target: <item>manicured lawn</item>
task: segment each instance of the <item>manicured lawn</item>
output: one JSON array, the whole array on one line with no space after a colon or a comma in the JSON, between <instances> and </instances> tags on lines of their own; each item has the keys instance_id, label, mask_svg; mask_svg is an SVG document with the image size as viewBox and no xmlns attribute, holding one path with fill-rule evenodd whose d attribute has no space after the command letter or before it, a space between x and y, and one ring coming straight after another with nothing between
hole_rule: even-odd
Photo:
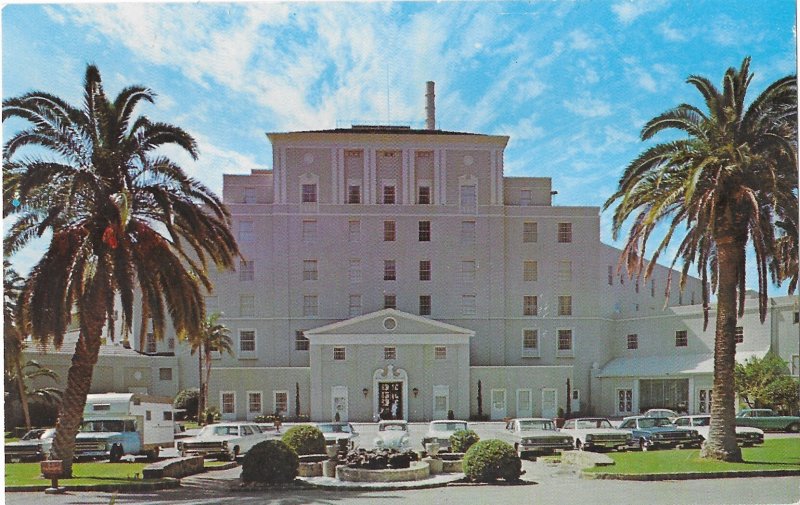
<instances>
[{"instance_id":1,"label":"manicured lawn","mask_svg":"<svg viewBox=\"0 0 800 505\"><path fill-rule=\"evenodd\" d=\"M230 464L230 462L228 461L208 460L204 460L204 468L211 468L223 466Z\"/></svg>"},{"instance_id":2,"label":"manicured lawn","mask_svg":"<svg viewBox=\"0 0 800 505\"><path fill-rule=\"evenodd\" d=\"M75 463L73 467L73 479L59 479L59 486L110 484L127 484L141 482L155 482L152 480L142 481L142 469L148 465L144 463ZM34 486L49 485L51 480L42 478L39 463L16 463L5 465L5 476L6 486ZM138 473L138 480L134 480L134 476Z\"/></svg>"},{"instance_id":3,"label":"manicured lawn","mask_svg":"<svg viewBox=\"0 0 800 505\"><path fill-rule=\"evenodd\" d=\"M693 472L754 471L767 470L800 470L800 437L766 440L763 446L742 448L744 463L729 463L700 459L699 449L683 450L662 450L643 452L636 451L607 453L615 462L614 466L596 467L584 470L589 473L639 474Z\"/></svg>"}]
</instances>

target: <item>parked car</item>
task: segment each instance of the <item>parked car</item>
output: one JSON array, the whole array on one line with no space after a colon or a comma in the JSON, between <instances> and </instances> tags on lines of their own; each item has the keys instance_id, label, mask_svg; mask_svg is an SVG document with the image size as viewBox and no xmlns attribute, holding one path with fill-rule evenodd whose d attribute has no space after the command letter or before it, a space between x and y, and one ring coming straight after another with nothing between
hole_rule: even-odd
<instances>
[{"instance_id":1,"label":"parked car","mask_svg":"<svg viewBox=\"0 0 800 505\"><path fill-rule=\"evenodd\" d=\"M678 446L687 447L699 447L703 440L695 429L684 430L674 427L668 418L663 418L639 416L626 418L620 426L620 429L628 430L632 437L632 444L644 451L664 447L674 448Z\"/></svg>"},{"instance_id":2,"label":"parked car","mask_svg":"<svg viewBox=\"0 0 800 505\"><path fill-rule=\"evenodd\" d=\"M649 409L643 413L643 417L662 418L667 418L671 421L679 417L679 414L673 410L667 409Z\"/></svg>"},{"instance_id":3,"label":"parked car","mask_svg":"<svg viewBox=\"0 0 800 505\"><path fill-rule=\"evenodd\" d=\"M777 413L770 409L743 409L736 415L736 426L746 426L758 428L767 431L783 431L795 433L800 432L800 417L796 416L784 416Z\"/></svg>"},{"instance_id":4,"label":"parked car","mask_svg":"<svg viewBox=\"0 0 800 505\"><path fill-rule=\"evenodd\" d=\"M46 458L50 451L55 433L55 428L49 428L45 429L33 429L24 434L20 440L13 442L5 443L5 463L27 461L38 461Z\"/></svg>"},{"instance_id":5,"label":"parked car","mask_svg":"<svg viewBox=\"0 0 800 505\"><path fill-rule=\"evenodd\" d=\"M552 420L543 418L516 418L508 421L502 438L512 444L520 457L528 455L543 455L552 454L557 450L571 450L574 446L574 441L571 435L557 431Z\"/></svg>"},{"instance_id":6,"label":"parked car","mask_svg":"<svg viewBox=\"0 0 800 505\"><path fill-rule=\"evenodd\" d=\"M566 420L561 432L571 435L574 439L575 448L581 450L588 450L605 448L610 449L624 450L631 445L632 435L628 432L614 428L607 418L593 417L591 418L578 418Z\"/></svg>"},{"instance_id":7,"label":"parked car","mask_svg":"<svg viewBox=\"0 0 800 505\"><path fill-rule=\"evenodd\" d=\"M705 440L709 439L710 421L710 415L692 415L690 416L682 416L673 421L673 425L680 429L688 430L693 429ZM736 426L736 433L737 443L744 446L749 446L763 444L764 440L764 432L757 428Z\"/></svg>"},{"instance_id":8,"label":"parked car","mask_svg":"<svg viewBox=\"0 0 800 505\"><path fill-rule=\"evenodd\" d=\"M258 443L267 439L255 423L237 422L225 422L205 426L200 431L197 436L176 441L176 447L182 456L197 454L207 457L212 456L233 461L239 455L244 454L252 447Z\"/></svg>"},{"instance_id":9,"label":"parked car","mask_svg":"<svg viewBox=\"0 0 800 505\"><path fill-rule=\"evenodd\" d=\"M437 420L430 422L428 431L423 437L422 441L423 449L427 443L438 443L441 451L449 451L451 447L450 440L450 436L457 431L468 430L468 422L459 420Z\"/></svg>"},{"instance_id":10,"label":"parked car","mask_svg":"<svg viewBox=\"0 0 800 505\"><path fill-rule=\"evenodd\" d=\"M355 448L355 440L358 436L357 432L351 424L346 422L331 422L327 423L317 423L316 426L323 434L327 445L331 445L338 444L342 449L346 448L351 449Z\"/></svg>"},{"instance_id":11,"label":"parked car","mask_svg":"<svg viewBox=\"0 0 800 505\"><path fill-rule=\"evenodd\" d=\"M378 435L374 441L374 445L379 448L390 448L400 451L409 449L409 434L407 421L401 420L383 420L378 423Z\"/></svg>"}]
</instances>

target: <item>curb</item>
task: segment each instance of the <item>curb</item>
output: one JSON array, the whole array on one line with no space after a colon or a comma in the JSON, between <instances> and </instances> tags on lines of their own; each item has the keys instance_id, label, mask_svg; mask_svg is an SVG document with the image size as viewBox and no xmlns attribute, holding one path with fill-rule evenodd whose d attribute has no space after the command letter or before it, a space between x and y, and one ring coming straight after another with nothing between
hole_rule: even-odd
<instances>
[{"instance_id":1,"label":"curb","mask_svg":"<svg viewBox=\"0 0 800 505\"><path fill-rule=\"evenodd\" d=\"M617 480L642 481L690 480L731 478L770 477L800 476L800 470L794 470L789 469L785 470L740 471L704 472L689 472L654 474L629 474L595 473L581 472L581 478L592 480Z\"/></svg>"},{"instance_id":2,"label":"curb","mask_svg":"<svg viewBox=\"0 0 800 505\"><path fill-rule=\"evenodd\" d=\"M123 492L151 491L180 488L180 480L171 478L164 478L162 481L149 483L145 482L138 484L108 484L86 485L61 485L58 487L64 487L66 492L73 491ZM34 486L6 486L4 489L6 493L13 492L42 492L52 486L48 485L38 485Z\"/></svg>"}]
</instances>

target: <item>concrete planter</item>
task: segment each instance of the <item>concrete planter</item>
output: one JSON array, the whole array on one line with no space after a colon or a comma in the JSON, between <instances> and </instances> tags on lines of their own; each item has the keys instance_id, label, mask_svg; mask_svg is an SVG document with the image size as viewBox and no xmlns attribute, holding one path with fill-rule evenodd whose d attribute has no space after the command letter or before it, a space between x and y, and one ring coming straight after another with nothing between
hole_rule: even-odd
<instances>
[{"instance_id":1,"label":"concrete planter","mask_svg":"<svg viewBox=\"0 0 800 505\"><path fill-rule=\"evenodd\" d=\"M463 473L463 462L462 458L457 460L442 460L442 473Z\"/></svg>"},{"instance_id":2,"label":"concrete planter","mask_svg":"<svg viewBox=\"0 0 800 505\"><path fill-rule=\"evenodd\" d=\"M319 477L323 476L323 462L309 462L311 463L300 462L298 468L298 477Z\"/></svg>"},{"instance_id":3,"label":"concrete planter","mask_svg":"<svg viewBox=\"0 0 800 505\"><path fill-rule=\"evenodd\" d=\"M142 473L144 479L158 479L167 477L176 478L181 478L190 475L200 473L204 471L204 460L203 456L192 456L173 458L157 462L144 468Z\"/></svg>"},{"instance_id":4,"label":"concrete planter","mask_svg":"<svg viewBox=\"0 0 800 505\"><path fill-rule=\"evenodd\" d=\"M391 482L414 481L427 479L430 475L430 468L428 464L424 462L412 462L410 467L405 469L370 470L358 468L353 468L345 466L338 466L336 469L336 477L338 480L355 482Z\"/></svg>"}]
</instances>

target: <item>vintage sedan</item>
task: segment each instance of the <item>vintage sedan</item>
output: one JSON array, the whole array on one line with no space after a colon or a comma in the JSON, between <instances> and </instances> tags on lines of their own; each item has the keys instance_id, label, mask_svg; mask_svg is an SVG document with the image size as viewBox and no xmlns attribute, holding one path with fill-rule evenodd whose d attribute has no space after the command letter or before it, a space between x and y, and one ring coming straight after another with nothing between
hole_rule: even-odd
<instances>
[{"instance_id":1,"label":"vintage sedan","mask_svg":"<svg viewBox=\"0 0 800 505\"><path fill-rule=\"evenodd\" d=\"M38 461L46 458L50 451L55 433L55 428L48 428L46 429L33 429L24 434L20 440L13 442L5 443L5 462Z\"/></svg>"},{"instance_id":2,"label":"vintage sedan","mask_svg":"<svg viewBox=\"0 0 800 505\"><path fill-rule=\"evenodd\" d=\"M241 422L225 422L204 426L195 437L182 439L176 442L176 447L182 456L199 454L205 457L212 456L233 461L238 455L246 453L252 447L258 443L268 439L267 435L262 432L256 424Z\"/></svg>"},{"instance_id":3,"label":"vintage sedan","mask_svg":"<svg viewBox=\"0 0 800 505\"><path fill-rule=\"evenodd\" d=\"M597 417L589 418L578 418L566 420L561 432L571 435L574 438L575 448L581 450L604 449L612 449L623 450L631 446L632 436L629 432L614 428L608 419Z\"/></svg>"},{"instance_id":4,"label":"vintage sedan","mask_svg":"<svg viewBox=\"0 0 800 505\"><path fill-rule=\"evenodd\" d=\"M569 450L574 447L574 441L571 435L557 431L552 420L543 418L516 418L507 422L502 438L512 444L520 457L524 457L528 455L543 455L552 454L556 451Z\"/></svg>"},{"instance_id":5,"label":"vintage sedan","mask_svg":"<svg viewBox=\"0 0 800 505\"><path fill-rule=\"evenodd\" d=\"M678 446L687 447L699 447L703 440L695 429L684 430L674 427L668 418L636 416L625 419L619 428L630 432L632 437L632 444L644 451L663 447L674 448Z\"/></svg>"},{"instance_id":6,"label":"vintage sedan","mask_svg":"<svg viewBox=\"0 0 800 505\"><path fill-rule=\"evenodd\" d=\"M331 422L329 423L317 423L316 426L322 433L325 439L327 445L338 445L342 448L351 449L355 448L355 440L358 436L357 432L351 424L346 422Z\"/></svg>"},{"instance_id":7,"label":"vintage sedan","mask_svg":"<svg viewBox=\"0 0 800 505\"><path fill-rule=\"evenodd\" d=\"M736 415L736 425L752 427L767 431L784 431L794 433L800 432L800 417L796 416L783 416L770 409L743 409Z\"/></svg>"},{"instance_id":8,"label":"vintage sedan","mask_svg":"<svg viewBox=\"0 0 800 505\"><path fill-rule=\"evenodd\" d=\"M703 440L707 440L709 436L710 424L710 415L691 415L689 416L682 416L674 420L673 423L677 428L688 430L693 429L697 431ZM744 446L749 446L763 444L764 440L764 432L759 429L750 427L736 426L736 432L737 444Z\"/></svg>"},{"instance_id":9,"label":"vintage sedan","mask_svg":"<svg viewBox=\"0 0 800 505\"><path fill-rule=\"evenodd\" d=\"M656 408L654 409L649 409L642 414L644 417L669 418L671 422L679 416L679 414L673 410L660 408Z\"/></svg>"},{"instance_id":10,"label":"vintage sedan","mask_svg":"<svg viewBox=\"0 0 800 505\"><path fill-rule=\"evenodd\" d=\"M403 420L383 420L378 423L378 435L374 440L374 444L377 448L386 449L394 449L400 451L409 449L409 432L407 422Z\"/></svg>"},{"instance_id":11,"label":"vintage sedan","mask_svg":"<svg viewBox=\"0 0 800 505\"><path fill-rule=\"evenodd\" d=\"M441 451L449 451L451 446L450 440L450 436L456 432L468 429L468 422L460 420L438 420L430 422L428 431L423 437L422 442L423 448L429 443L437 443Z\"/></svg>"}]
</instances>

